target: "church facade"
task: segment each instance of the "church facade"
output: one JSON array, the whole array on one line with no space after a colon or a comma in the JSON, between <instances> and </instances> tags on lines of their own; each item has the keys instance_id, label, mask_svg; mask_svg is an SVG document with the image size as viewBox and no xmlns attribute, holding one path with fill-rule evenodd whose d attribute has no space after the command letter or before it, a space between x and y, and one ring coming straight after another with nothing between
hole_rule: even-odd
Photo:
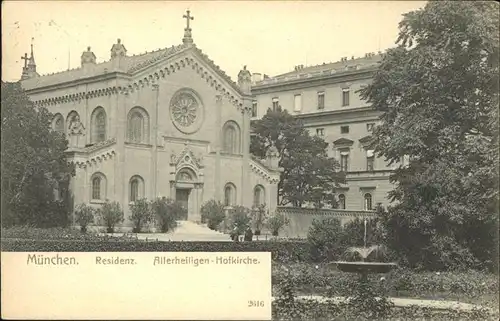
<instances>
[{"instance_id":1,"label":"church facade","mask_svg":"<svg viewBox=\"0 0 500 321\"><path fill-rule=\"evenodd\" d=\"M90 47L81 55L81 68L43 76L38 75L32 49L31 58L26 57L21 84L36 106L46 106L54 115L52 127L56 130L65 133L69 141L68 160L76 164L76 175L71 182L74 204L87 203L97 207L107 200L120 202L125 214L124 226L131 226L129 204L141 198L153 199L166 197L180 201L188 210L186 220L200 221L200 209L203 203L214 198L228 205L242 205L248 207L263 203L271 213L276 207L277 184L280 174L276 155L271 152L265 160L252 159L249 152L252 102L251 89L251 73L245 68L240 71L236 84L192 42L189 11L185 17L188 21L182 44L140 55L129 55L120 39L112 46L109 61L98 63Z\"/></svg>"}]
</instances>

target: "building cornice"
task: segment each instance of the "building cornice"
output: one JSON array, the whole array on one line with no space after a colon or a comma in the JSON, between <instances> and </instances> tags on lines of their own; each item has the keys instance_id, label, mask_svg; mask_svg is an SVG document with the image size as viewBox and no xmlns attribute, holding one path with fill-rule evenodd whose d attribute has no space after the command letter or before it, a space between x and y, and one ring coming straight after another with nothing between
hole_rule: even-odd
<instances>
[{"instance_id":1,"label":"building cornice","mask_svg":"<svg viewBox=\"0 0 500 321\"><path fill-rule=\"evenodd\" d=\"M28 95L37 94L58 90L70 88L72 87L85 85L112 80L116 80L120 79L125 80L130 80L130 75L125 72L121 71L111 71L107 73L91 76L81 79L76 79L62 82L41 87L36 87L29 89L25 90Z\"/></svg>"},{"instance_id":2,"label":"building cornice","mask_svg":"<svg viewBox=\"0 0 500 321\"><path fill-rule=\"evenodd\" d=\"M80 101L86 98L91 98L97 96L109 95L118 93L123 94L129 94L141 90L145 87L149 87L172 74L174 74L185 68L190 68L222 97L223 97L236 107L241 112L251 114L251 107L243 105L243 100L250 99L250 95L242 93L237 84L236 84L205 55L197 48L193 47L191 54L196 58L186 55L165 57L164 63L155 62L137 71L136 75L141 73L141 77L116 72L104 75L99 75L85 80L94 82L98 79L104 80L115 79L119 76L124 76L129 82L124 86L117 86L107 87L90 91L86 91L35 101L35 105L49 105L74 101ZM28 95L53 90L64 83L56 84L54 88L49 86L31 89L27 91ZM71 84L73 86L84 84L81 80L76 80ZM184 53L184 50L177 53ZM104 76L108 78L98 78Z\"/></svg>"},{"instance_id":3,"label":"building cornice","mask_svg":"<svg viewBox=\"0 0 500 321\"><path fill-rule=\"evenodd\" d=\"M379 68L375 67L365 69L332 74L313 76L312 77L298 78L283 81L277 80L268 80L270 83L254 85L251 90L253 95L257 95L269 93L273 93L283 91L288 91L306 88L324 86L338 83L349 82L372 78L374 73Z\"/></svg>"}]
</instances>

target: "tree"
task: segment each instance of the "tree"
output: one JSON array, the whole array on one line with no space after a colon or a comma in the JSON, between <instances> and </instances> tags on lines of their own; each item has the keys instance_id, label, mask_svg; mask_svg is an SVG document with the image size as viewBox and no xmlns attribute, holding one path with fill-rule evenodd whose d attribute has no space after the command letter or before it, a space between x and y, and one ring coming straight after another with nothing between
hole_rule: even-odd
<instances>
[{"instance_id":1,"label":"tree","mask_svg":"<svg viewBox=\"0 0 500 321\"><path fill-rule=\"evenodd\" d=\"M215 230L218 228L220 224L224 221L225 217L224 205L219 201L213 200L209 200L202 205L201 210L201 218L203 223L207 223L207 225L210 229Z\"/></svg>"},{"instance_id":2,"label":"tree","mask_svg":"<svg viewBox=\"0 0 500 321\"><path fill-rule=\"evenodd\" d=\"M92 207L84 203L80 203L77 207L75 211L76 221L80 226L83 233L87 233L87 226L90 224L94 223L95 216L96 210Z\"/></svg>"},{"instance_id":3,"label":"tree","mask_svg":"<svg viewBox=\"0 0 500 321\"><path fill-rule=\"evenodd\" d=\"M131 216L128 218L134 223L133 233L140 233L145 224L150 223L154 217L151 203L146 199L140 199L128 205L131 211Z\"/></svg>"},{"instance_id":4,"label":"tree","mask_svg":"<svg viewBox=\"0 0 500 321\"><path fill-rule=\"evenodd\" d=\"M285 214L281 213L275 213L275 214L269 217L266 223L273 236L277 236L279 235L279 231L290 223L290 220Z\"/></svg>"},{"instance_id":5,"label":"tree","mask_svg":"<svg viewBox=\"0 0 500 321\"><path fill-rule=\"evenodd\" d=\"M102 223L107 227L107 233L114 233L116 225L124 221L124 214L119 203L115 201L112 202L107 199L103 205L97 211Z\"/></svg>"},{"instance_id":6,"label":"tree","mask_svg":"<svg viewBox=\"0 0 500 321\"><path fill-rule=\"evenodd\" d=\"M157 222L159 226L162 233L165 233L169 231L174 230L177 226L177 220L184 216L187 211L182 205L181 203L165 197L162 197L155 200L152 204L153 211L157 218L158 218Z\"/></svg>"},{"instance_id":7,"label":"tree","mask_svg":"<svg viewBox=\"0 0 500 321\"><path fill-rule=\"evenodd\" d=\"M50 128L53 116L45 107L35 107L24 92L19 83L8 83L1 81L1 108L2 120L1 133L2 145L1 149L2 191L2 225L6 226L26 224L42 227L63 226L69 224L69 209L70 197L68 189L70 179L74 174L74 165L68 164L64 152L67 148L68 143L63 134L54 131ZM59 196L54 192L57 188Z\"/></svg>"},{"instance_id":8,"label":"tree","mask_svg":"<svg viewBox=\"0 0 500 321\"><path fill-rule=\"evenodd\" d=\"M344 230L339 219L335 218L327 218L323 219L314 219L310 228L309 229L307 237L308 242L313 250L313 258L329 262L335 259L342 254L346 247L345 241L347 238Z\"/></svg>"},{"instance_id":9,"label":"tree","mask_svg":"<svg viewBox=\"0 0 500 321\"><path fill-rule=\"evenodd\" d=\"M345 177L344 173L338 171L340 166L336 160L328 157L326 149L329 145L321 137L309 135L308 130L304 128L302 123L280 107L275 111L269 109L264 117L253 124L254 135L251 140L251 153L261 159L266 157L266 153L271 146L275 146L279 154L279 161L278 165L284 169L281 175L278 187L278 204L283 205L291 204L296 207L300 207L308 203L316 204L320 207L326 204L335 207L335 188L344 181Z\"/></svg>"},{"instance_id":10,"label":"tree","mask_svg":"<svg viewBox=\"0 0 500 321\"><path fill-rule=\"evenodd\" d=\"M232 230L232 233L238 236L243 235L250 225L251 221L251 210L243 206L233 206L233 207L230 211L230 226Z\"/></svg>"},{"instance_id":11,"label":"tree","mask_svg":"<svg viewBox=\"0 0 500 321\"><path fill-rule=\"evenodd\" d=\"M257 205L252 206L252 212L253 220L255 227L255 235L260 235L263 227L266 220L266 216L267 212L266 208L266 204L261 204Z\"/></svg>"},{"instance_id":12,"label":"tree","mask_svg":"<svg viewBox=\"0 0 500 321\"><path fill-rule=\"evenodd\" d=\"M372 142L376 153L394 164L406 155L410 158L409 166L400 166L390 178L397 185L390 195L396 205L390 207L385 219L393 248L412 266L425 266L440 269L460 265L479 265L490 262L497 252L498 166L498 101L499 21L498 4L494 2L467 2L429 1L425 8L405 14L401 23L397 47L387 51L371 85L361 91L361 96L373 105L374 109L382 112L382 124L374 129Z\"/></svg>"}]
</instances>

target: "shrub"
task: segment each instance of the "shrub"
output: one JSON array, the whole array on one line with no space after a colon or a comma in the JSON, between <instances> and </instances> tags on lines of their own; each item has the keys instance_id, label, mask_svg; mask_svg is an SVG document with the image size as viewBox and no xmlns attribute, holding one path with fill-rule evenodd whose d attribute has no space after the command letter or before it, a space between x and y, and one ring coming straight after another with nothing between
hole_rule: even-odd
<instances>
[{"instance_id":1,"label":"shrub","mask_svg":"<svg viewBox=\"0 0 500 321\"><path fill-rule=\"evenodd\" d=\"M83 242L79 240L69 240L65 242L54 242L54 240L61 239L65 239L62 234L56 238L49 233L50 240L26 237L22 240L11 238L6 238L2 233L2 241L0 244L2 251L15 251L30 252L34 251L49 252L78 252L82 251L89 252L198 252L270 252L272 257L273 262L279 262L286 263L309 260L309 246L306 242L290 241L265 241L243 242L238 243L230 242L143 242L139 241L123 242L114 242L115 238L110 237L104 241L99 240L95 242ZM83 234L76 231L79 239L86 237L89 234Z\"/></svg>"},{"instance_id":2,"label":"shrub","mask_svg":"<svg viewBox=\"0 0 500 321\"><path fill-rule=\"evenodd\" d=\"M364 219L357 218L343 225L345 241L344 242L346 245L360 247L365 245L364 241L365 235L365 228ZM383 243L383 232L382 227L377 218L366 219L366 246L381 244Z\"/></svg>"},{"instance_id":3,"label":"shrub","mask_svg":"<svg viewBox=\"0 0 500 321\"><path fill-rule=\"evenodd\" d=\"M140 233L143 227L147 224L151 222L154 218L151 203L146 200L148 199L139 199L134 202L129 204L129 207L131 211L131 216L128 218L133 222L134 226L133 231L135 233Z\"/></svg>"},{"instance_id":4,"label":"shrub","mask_svg":"<svg viewBox=\"0 0 500 321\"><path fill-rule=\"evenodd\" d=\"M366 320L374 320L385 318L390 314L394 304L388 299L387 294L382 287L377 286L369 281L361 279L350 283L353 290L353 294L347 301L347 302L341 305L347 312L350 315L356 315L357 319Z\"/></svg>"},{"instance_id":5,"label":"shrub","mask_svg":"<svg viewBox=\"0 0 500 321\"><path fill-rule=\"evenodd\" d=\"M94 223L94 219L96 211L93 207L89 206L84 203L78 205L76 211L75 210L76 221L79 225L81 229L82 232L86 233L88 225Z\"/></svg>"},{"instance_id":6,"label":"shrub","mask_svg":"<svg viewBox=\"0 0 500 321\"><path fill-rule=\"evenodd\" d=\"M232 232L236 235L240 235L244 234L247 229L249 228L251 219L250 213L249 209L243 206L235 206L231 209L230 220L230 225Z\"/></svg>"},{"instance_id":7,"label":"shrub","mask_svg":"<svg viewBox=\"0 0 500 321\"><path fill-rule=\"evenodd\" d=\"M187 210L180 203L166 197L162 197L153 202L152 207L154 213L158 219L157 221L161 232L165 233L176 228L177 226L177 221L185 215Z\"/></svg>"},{"instance_id":8,"label":"shrub","mask_svg":"<svg viewBox=\"0 0 500 321\"><path fill-rule=\"evenodd\" d=\"M261 204L257 206L253 206L252 211L253 219L255 227L255 235L260 235L261 231L264 226L264 222L266 221L266 206L265 204Z\"/></svg>"},{"instance_id":9,"label":"shrub","mask_svg":"<svg viewBox=\"0 0 500 321\"><path fill-rule=\"evenodd\" d=\"M317 260L322 260L331 261L339 256L345 249L345 244L343 244L344 240L346 239L340 220L335 218L327 218L322 220L314 220L308 232L307 240L315 250L312 254Z\"/></svg>"},{"instance_id":10,"label":"shrub","mask_svg":"<svg viewBox=\"0 0 500 321\"><path fill-rule=\"evenodd\" d=\"M120 223L124 222L124 214L119 203L115 201L113 202L107 200L98 211L100 217L102 222L107 228L107 233L114 233L115 226Z\"/></svg>"},{"instance_id":11,"label":"shrub","mask_svg":"<svg viewBox=\"0 0 500 321\"><path fill-rule=\"evenodd\" d=\"M207 223L208 228L213 229L211 230L216 230L219 225L224 221L225 217L224 205L219 201L213 200L209 200L202 205L201 210L201 215L202 223Z\"/></svg>"},{"instance_id":12,"label":"shrub","mask_svg":"<svg viewBox=\"0 0 500 321\"><path fill-rule=\"evenodd\" d=\"M274 215L270 216L268 220L267 221L267 225L269 229L270 229L273 236L278 236L280 230L289 224L290 220L289 219L285 214L281 213L275 213Z\"/></svg>"}]
</instances>

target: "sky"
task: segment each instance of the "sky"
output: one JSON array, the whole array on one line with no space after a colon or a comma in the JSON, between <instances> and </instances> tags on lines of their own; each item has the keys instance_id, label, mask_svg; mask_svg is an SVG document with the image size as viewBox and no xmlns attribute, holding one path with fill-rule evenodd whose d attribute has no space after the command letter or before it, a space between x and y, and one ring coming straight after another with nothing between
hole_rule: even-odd
<instances>
[{"instance_id":1,"label":"sky","mask_svg":"<svg viewBox=\"0 0 500 321\"><path fill-rule=\"evenodd\" d=\"M337 61L342 57L360 57L369 52L378 52L394 46L398 33L398 25L404 13L424 7L426 1L197 1L6 1L2 1L2 81L17 81L20 77L24 62L20 57L29 52L33 42L38 74L47 74L80 67L80 55L89 45L99 61L109 60L111 47L119 37L130 55L181 44L186 22L183 16L188 8L194 18L191 25L194 43L228 74L234 80L245 64L252 73L263 73L271 76L291 71L297 65L308 66Z\"/></svg>"}]
</instances>

